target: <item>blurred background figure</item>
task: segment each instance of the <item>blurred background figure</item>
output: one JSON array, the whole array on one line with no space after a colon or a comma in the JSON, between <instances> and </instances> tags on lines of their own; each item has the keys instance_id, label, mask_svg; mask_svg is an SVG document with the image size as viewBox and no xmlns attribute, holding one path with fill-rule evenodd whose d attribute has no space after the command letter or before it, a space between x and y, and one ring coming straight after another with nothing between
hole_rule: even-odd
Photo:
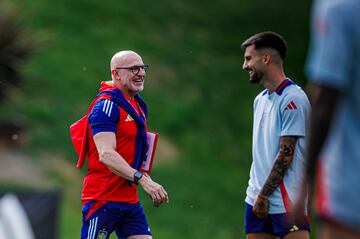
<instances>
[{"instance_id":1,"label":"blurred background figure","mask_svg":"<svg viewBox=\"0 0 360 239\"><path fill-rule=\"evenodd\" d=\"M42 190L32 190L28 188L27 190L21 190L17 189L7 190L7 192L0 192L0 239L55 239L59 238L59 230L58 226L59 217L60 191Z\"/></svg>"},{"instance_id":2,"label":"blurred background figure","mask_svg":"<svg viewBox=\"0 0 360 239\"><path fill-rule=\"evenodd\" d=\"M360 66L360 0L319 0L314 2L312 20L312 34L308 60L306 67L308 76L311 80L310 91L313 108L312 112L309 145L307 155L308 166L307 171L307 183L311 190L315 190L317 210L321 218L322 226L319 237L323 239L348 238L360 238L360 183L360 149ZM317 182L315 187L315 177Z\"/></svg>"},{"instance_id":3,"label":"blurred background figure","mask_svg":"<svg viewBox=\"0 0 360 239\"><path fill-rule=\"evenodd\" d=\"M5 194L0 200L0 239L6 239L10 238L15 239L35 239L34 235L29 219L26 214L20 202L16 196L12 194Z\"/></svg>"}]
</instances>

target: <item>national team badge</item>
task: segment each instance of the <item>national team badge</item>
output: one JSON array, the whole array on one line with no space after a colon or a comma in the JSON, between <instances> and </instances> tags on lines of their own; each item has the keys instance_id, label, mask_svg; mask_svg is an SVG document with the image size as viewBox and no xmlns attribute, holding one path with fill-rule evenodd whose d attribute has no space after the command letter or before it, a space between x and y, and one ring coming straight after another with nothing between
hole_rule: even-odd
<instances>
[{"instance_id":1,"label":"national team badge","mask_svg":"<svg viewBox=\"0 0 360 239\"><path fill-rule=\"evenodd\" d=\"M108 232L107 231L103 229L104 230L101 230L98 232L97 239L106 239Z\"/></svg>"}]
</instances>

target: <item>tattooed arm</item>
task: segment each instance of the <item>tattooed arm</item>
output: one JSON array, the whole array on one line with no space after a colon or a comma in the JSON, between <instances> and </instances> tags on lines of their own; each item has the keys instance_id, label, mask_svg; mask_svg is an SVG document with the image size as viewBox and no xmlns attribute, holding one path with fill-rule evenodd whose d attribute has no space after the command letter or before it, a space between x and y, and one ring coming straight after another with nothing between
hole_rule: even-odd
<instances>
[{"instance_id":1,"label":"tattooed arm","mask_svg":"<svg viewBox=\"0 0 360 239\"><path fill-rule=\"evenodd\" d=\"M286 173L294 158L294 154L297 137L295 136L282 136L280 139L280 149L275 161L272 169L265 183L262 188L262 189L257 198L253 207L253 211L256 216L263 219L267 217L268 213L269 205L268 198L280 184L284 177Z\"/></svg>"}]
</instances>

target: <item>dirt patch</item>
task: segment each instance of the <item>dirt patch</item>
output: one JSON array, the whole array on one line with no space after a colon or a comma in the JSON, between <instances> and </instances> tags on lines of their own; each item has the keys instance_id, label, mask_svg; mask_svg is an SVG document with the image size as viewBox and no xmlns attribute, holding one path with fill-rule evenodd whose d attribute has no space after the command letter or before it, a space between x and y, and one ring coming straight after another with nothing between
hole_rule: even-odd
<instances>
[{"instance_id":1,"label":"dirt patch","mask_svg":"<svg viewBox=\"0 0 360 239\"><path fill-rule=\"evenodd\" d=\"M0 181L2 185L11 184L18 184L22 186L26 186L34 188L48 188L52 186L48 181L43 171L36 164L31 158L16 150L12 149L8 149L0 148Z\"/></svg>"},{"instance_id":2,"label":"dirt patch","mask_svg":"<svg viewBox=\"0 0 360 239\"><path fill-rule=\"evenodd\" d=\"M155 155L155 161L156 159L155 165L159 165L160 166L166 164L171 163L177 160L178 159L179 151L177 148L172 142L162 135L160 135L159 138L157 147Z\"/></svg>"}]
</instances>

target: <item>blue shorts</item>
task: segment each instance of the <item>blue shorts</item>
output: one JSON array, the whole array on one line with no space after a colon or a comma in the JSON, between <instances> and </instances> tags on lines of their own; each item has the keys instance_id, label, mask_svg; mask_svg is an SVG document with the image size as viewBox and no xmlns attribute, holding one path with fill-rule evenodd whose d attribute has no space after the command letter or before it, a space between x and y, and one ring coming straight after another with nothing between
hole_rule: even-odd
<instances>
[{"instance_id":1,"label":"blue shorts","mask_svg":"<svg viewBox=\"0 0 360 239\"><path fill-rule=\"evenodd\" d=\"M252 210L254 208L250 205L246 203L245 224L245 230L246 234L251 233L259 233L261 232L270 234L278 237L283 238L289 233L294 231L305 230L310 231L310 225L307 216L304 215L304 220L299 224L295 225L288 222L288 217L287 213L271 214L270 213L266 219L260 219L256 216L254 214Z\"/></svg>"},{"instance_id":2,"label":"blue shorts","mask_svg":"<svg viewBox=\"0 0 360 239\"><path fill-rule=\"evenodd\" d=\"M108 239L111 233L115 231L116 234L119 239L124 239L133 235L151 235L150 229L146 220L142 207L140 203L133 204L116 202L107 202L103 205L94 211L91 209L94 204L94 200L83 206L82 211L83 216L81 234L81 239ZM91 215L88 214L90 210Z\"/></svg>"}]
</instances>

